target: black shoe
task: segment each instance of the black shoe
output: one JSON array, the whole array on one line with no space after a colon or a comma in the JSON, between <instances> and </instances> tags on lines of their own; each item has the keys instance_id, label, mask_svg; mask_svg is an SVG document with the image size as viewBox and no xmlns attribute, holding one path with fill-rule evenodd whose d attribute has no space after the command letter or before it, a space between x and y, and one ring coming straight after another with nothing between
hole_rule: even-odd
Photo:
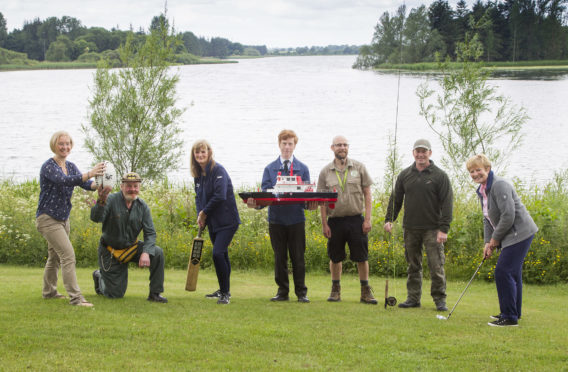
<instances>
[{"instance_id":1,"label":"black shoe","mask_svg":"<svg viewBox=\"0 0 568 372\"><path fill-rule=\"evenodd\" d=\"M497 320L492 322L489 322L488 325L491 326L498 327L513 326L518 326L518 322L514 320L505 318L501 318Z\"/></svg>"},{"instance_id":2,"label":"black shoe","mask_svg":"<svg viewBox=\"0 0 568 372\"><path fill-rule=\"evenodd\" d=\"M303 303L310 303L310 300L306 297L308 296L304 295L302 296L298 296L298 302Z\"/></svg>"},{"instance_id":3,"label":"black shoe","mask_svg":"<svg viewBox=\"0 0 568 372\"><path fill-rule=\"evenodd\" d=\"M221 296L221 292L220 290L216 290L215 292L208 294L205 295L206 298L220 298Z\"/></svg>"},{"instance_id":4,"label":"black shoe","mask_svg":"<svg viewBox=\"0 0 568 372\"><path fill-rule=\"evenodd\" d=\"M94 281L94 285L95 291L97 295L101 295L103 294L101 290L100 289L100 279L101 277L100 270L96 269L92 274L93 279Z\"/></svg>"},{"instance_id":5,"label":"black shoe","mask_svg":"<svg viewBox=\"0 0 568 372\"><path fill-rule=\"evenodd\" d=\"M289 296L287 295L277 294L277 295L271 298L270 301L276 302L281 301L289 301Z\"/></svg>"},{"instance_id":6,"label":"black shoe","mask_svg":"<svg viewBox=\"0 0 568 372\"><path fill-rule=\"evenodd\" d=\"M496 320L498 320L502 318L502 315L500 314L496 315L491 315L490 318ZM518 317L518 320L521 320L521 317Z\"/></svg>"},{"instance_id":7,"label":"black shoe","mask_svg":"<svg viewBox=\"0 0 568 372\"><path fill-rule=\"evenodd\" d=\"M420 302L414 302L407 300L404 302L399 304L398 307L401 308L417 308L421 306Z\"/></svg>"},{"instance_id":8,"label":"black shoe","mask_svg":"<svg viewBox=\"0 0 568 372\"><path fill-rule=\"evenodd\" d=\"M448 311L448 309L445 303L438 303L440 304L436 304L436 310L441 312Z\"/></svg>"},{"instance_id":9,"label":"black shoe","mask_svg":"<svg viewBox=\"0 0 568 372\"><path fill-rule=\"evenodd\" d=\"M147 299L149 301L162 303L166 303L168 302L167 298L164 297L159 294L161 293L150 293Z\"/></svg>"},{"instance_id":10,"label":"black shoe","mask_svg":"<svg viewBox=\"0 0 568 372\"><path fill-rule=\"evenodd\" d=\"M225 305L230 303L230 294L228 293L223 293L221 292L220 296L217 302L217 304L223 304Z\"/></svg>"}]
</instances>

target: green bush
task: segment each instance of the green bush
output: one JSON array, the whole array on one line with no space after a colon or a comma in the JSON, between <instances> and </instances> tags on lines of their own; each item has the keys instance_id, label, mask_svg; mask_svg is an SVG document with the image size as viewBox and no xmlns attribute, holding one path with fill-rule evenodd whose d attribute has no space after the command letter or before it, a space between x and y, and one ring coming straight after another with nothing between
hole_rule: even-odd
<instances>
[{"instance_id":1,"label":"green bush","mask_svg":"<svg viewBox=\"0 0 568 372\"><path fill-rule=\"evenodd\" d=\"M568 177L565 173L556 175L555 180L542 187L526 187L517 183L516 188L539 228L524 264L524 280L528 283L555 283L568 281L568 194L563 187ZM39 192L38 181L19 183L5 181L0 184L0 263L39 266L46 264L47 244L35 228L35 214ZM184 269L187 265L193 238L197 233L193 185L173 185L165 181L163 183L144 186L141 195L151 208L155 225L158 235L156 243L164 249L167 267ZM472 191L470 195L455 195L454 218L446 247L446 272L450 279L468 279L481 260L483 243L482 228L482 213L475 195ZM254 269L273 270L273 254L268 233L266 210L259 211L248 208L239 198L237 202L242 223L229 248L232 267L242 270ZM371 275L404 277L406 273L402 229L398 221L392 236L383 231L382 226L388 195L375 191L373 201L373 228L369 235L369 262ZM77 266L90 267L97 265L97 248L100 237L101 225L90 222L90 207L94 202L95 194L76 187L72 201L73 207L71 214L71 238L76 254ZM322 234L319 211L306 211L306 268L308 272L323 272L329 270L325 239ZM483 265L478 278L492 281L497 254ZM212 267L211 251L212 247L206 232L202 267ZM356 272L356 266L348 260L343 264L346 272ZM429 276L426 260L424 260L424 276Z\"/></svg>"},{"instance_id":2,"label":"green bush","mask_svg":"<svg viewBox=\"0 0 568 372\"><path fill-rule=\"evenodd\" d=\"M101 55L100 53L92 52L88 52L81 54L77 59L78 62L85 62L96 63L101 59Z\"/></svg>"},{"instance_id":3,"label":"green bush","mask_svg":"<svg viewBox=\"0 0 568 372\"><path fill-rule=\"evenodd\" d=\"M179 53L181 54L176 54L174 58L176 63L180 63L185 65L194 64L198 64L200 60L199 57L189 53Z\"/></svg>"},{"instance_id":4,"label":"green bush","mask_svg":"<svg viewBox=\"0 0 568 372\"><path fill-rule=\"evenodd\" d=\"M34 65L38 62L27 58L27 54L13 51L2 48L0 48L0 65L19 65L30 66Z\"/></svg>"}]
</instances>

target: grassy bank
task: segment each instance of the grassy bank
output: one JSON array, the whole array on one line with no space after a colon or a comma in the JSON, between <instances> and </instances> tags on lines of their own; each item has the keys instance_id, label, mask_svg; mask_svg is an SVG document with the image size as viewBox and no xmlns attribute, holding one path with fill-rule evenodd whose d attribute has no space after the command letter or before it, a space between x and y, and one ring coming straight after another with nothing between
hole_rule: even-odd
<instances>
[{"instance_id":1,"label":"grassy bank","mask_svg":"<svg viewBox=\"0 0 568 372\"><path fill-rule=\"evenodd\" d=\"M502 329L487 326L488 316L499 311L493 283L473 283L449 320L439 320L429 298L423 297L423 308L406 310L359 304L359 283L355 276L348 275L343 278L343 302L326 303L330 286L327 274L309 274L306 279L311 303L272 303L268 300L275 292L272 273L259 271L233 271L231 305L223 306L204 298L204 294L217 288L215 273L209 270L200 272L197 292L184 292L185 270L166 270L165 294L169 300L168 304L147 303L147 271L131 267L126 298L113 300L95 296L91 276L92 268L78 269L77 274L84 295L95 304L94 310L69 306L65 300L42 300L41 295L42 269L0 265L0 318L2 361L2 370L36 370L55 371L78 370L100 371L123 370L280 370L373 371L412 370L435 371L447 370L466 371L563 371L568 364L568 339L562 325L568 323L568 286L525 286L523 316L519 327ZM465 286L465 282L449 281L448 286L448 301L452 306ZM390 281L400 302L406 293L403 280ZM385 282L382 278L372 277L370 282L377 289Z\"/></svg>"},{"instance_id":2,"label":"grassy bank","mask_svg":"<svg viewBox=\"0 0 568 372\"><path fill-rule=\"evenodd\" d=\"M521 71L536 72L540 71L559 72L568 72L568 60L546 60L544 61L528 61L506 62L483 62L485 67L493 70L497 73L501 73L509 71ZM423 63L399 64L383 64L376 68L377 71L387 71L398 70L410 72L439 72L439 66L437 62L421 62ZM451 62L447 65L449 69L460 69L463 64L456 62Z\"/></svg>"},{"instance_id":3,"label":"grassy bank","mask_svg":"<svg viewBox=\"0 0 568 372\"><path fill-rule=\"evenodd\" d=\"M529 283L555 283L568 281L568 193L565 187L567 177L558 176L555 181L542 187L517 185L517 190L540 229L527 256L524 267L525 281ZM35 214L39 192L39 185L36 181L21 183L6 181L0 183L0 263L41 267L45 264L47 250L45 241L35 229ZM197 231L193 187L163 183L143 187L141 196L150 206L158 235L156 243L164 249L167 267L181 269L186 268L191 242ZM482 245L482 217L479 205L472 192L467 195L455 195L454 216L446 248L446 268L448 279L468 279L480 260ZM238 270L262 269L271 270L273 266L273 254L269 240L265 209L260 211L249 209L239 200L238 205L242 223L229 249L233 267ZM395 225L395 233L393 237L383 232L382 227L387 199L387 194L375 190L373 201L373 227L369 237L369 260L371 273L375 275L405 277L406 269L400 222ZM90 203L94 202L94 194L76 187L71 216L71 238L76 254L77 266L85 267L96 265L101 226L90 221ZM326 249L326 239L322 236L319 211L306 211L306 264L308 273L327 272L328 264ZM481 269L479 278L491 281L497 257L493 257ZM205 253L202 265L207 268L212 266L210 240L205 240ZM346 272L356 272L356 268L349 260L343 265ZM425 276L429 275L425 264Z\"/></svg>"},{"instance_id":4,"label":"grassy bank","mask_svg":"<svg viewBox=\"0 0 568 372\"><path fill-rule=\"evenodd\" d=\"M97 69L97 62L36 62L29 64L0 64L0 71L27 70L49 70L72 69ZM214 64L237 63L239 62L225 59L211 58L205 57L207 58L200 58L195 62L190 64Z\"/></svg>"}]
</instances>

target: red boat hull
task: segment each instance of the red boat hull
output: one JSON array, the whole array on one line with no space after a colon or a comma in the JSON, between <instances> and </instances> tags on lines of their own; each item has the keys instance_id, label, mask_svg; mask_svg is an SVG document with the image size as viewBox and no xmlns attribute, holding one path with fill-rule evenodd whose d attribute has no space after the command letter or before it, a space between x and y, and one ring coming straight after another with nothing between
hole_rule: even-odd
<instances>
[{"instance_id":1,"label":"red boat hull","mask_svg":"<svg viewBox=\"0 0 568 372\"><path fill-rule=\"evenodd\" d=\"M280 205L303 204L312 201L329 204L329 208L334 209L334 204L337 200L337 192L283 192L279 193L265 192L241 192L239 195L245 204L249 198L253 198L256 202L256 204L261 206Z\"/></svg>"}]
</instances>

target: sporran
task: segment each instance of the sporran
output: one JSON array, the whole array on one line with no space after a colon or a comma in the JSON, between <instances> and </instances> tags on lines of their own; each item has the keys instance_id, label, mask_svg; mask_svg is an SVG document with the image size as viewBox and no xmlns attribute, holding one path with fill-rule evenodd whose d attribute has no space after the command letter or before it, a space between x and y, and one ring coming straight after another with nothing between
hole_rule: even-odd
<instances>
[{"instance_id":1,"label":"sporran","mask_svg":"<svg viewBox=\"0 0 568 372\"><path fill-rule=\"evenodd\" d=\"M136 243L133 245L124 249L119 250L115 249L110 246L107 246L107 249L118 262L122 263L126 263L130 261L136 254L138 250L139 243L137 240Z\"/></svg>"}]
</instances>

